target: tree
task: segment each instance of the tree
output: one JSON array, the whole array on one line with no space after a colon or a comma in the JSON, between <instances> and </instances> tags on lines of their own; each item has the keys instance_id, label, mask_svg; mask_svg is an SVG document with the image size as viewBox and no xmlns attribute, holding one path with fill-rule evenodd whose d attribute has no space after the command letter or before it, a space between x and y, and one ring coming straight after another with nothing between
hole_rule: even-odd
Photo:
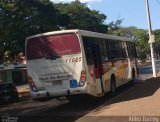
<instances>
[{"instance_id":1,"label":"tree","mask_svg":"<svg viewBox=\"0 0 160 122\"><path fill-rule=\"evenodd\" d=\"M160 57L160 29L154 31L153 32L155 36L155 40L154 49L156 57L158 60Z\"/></svg>"},{"instance_id":2,"label":"tree","mask_svg":"<svg viewBox=\"0 0 160 122\"><path fill-rule=\"evenodd\" d=\"M148 31L146 30L140 29L136 29L134 33L136 37L136 44L138 52L138 57L143 60L144 59L148 58L149 56L150 58L150 49L149 42L148 44L149 38ZM158 60L159 56L160 58L160 30L157 30L153 31L153 32L155 36L154 51L155 54L154 54Z\"/></svg>"},{"instance_id":3,"label":"tree","mask_svg":"<svg viewBox=\"0 0 160 122\"><path fill-rule=\"evenodd\" d=\"M114 23L114 21L108 24L108 34L119 36L121 36L122 33L120 31L121 27L122 29L121 25L123 21L123 19L118 19L120 20L116 20Z\"/></svg>"},{"instance_id":4,"label":"tree","mask_svg":"<svg viewBox=\"0 0 160 122\"><path fill-rule=\"evenodd\" d=\"M1 0L0 3L0 54L0 63L1 63L5 62L3 58L6 52L11 52L6 54L8 54L10 58L10 62L13 62L14 58L22 52L24 53L25 39L28 36L35 35L33 34L41 33L49 31L59 30L61 26L62 27L66 27L68 23L66 22L58 21L62 18L67 18L66 15L62 14L55 7L54 9L53 3L48 0Z\"/></svg>"},{"instance_id":5,"label":"tree","mask_svg":"<svg viewBox=\"0 0 160 122\"><path fill-rule=\"evenodd\" d=\"M150 56L150 50L148 42L149 38L149 36L146 30L140 29L136 29L134 33L136 38L136 45L138 54L138 58L142 60L146 59L149 54Z\"/></svg>"},{"instance_id":6,"label":"tree","mask_svg":"<svg viewBox=\"0 0 160 122\"><path fill-rule=\"evenodd\" d=\"M69 17L69 23L67 27L64 29L82 29L92 31L106 33L107 31L108 26L104 23L104 22L106 18L106 16L98 11L89 9L85 3L81 3L78 1L74 1L76 2L67 3L63 3L55 4L54 6L61 11L62 14L67 14ZM63 21L65 21L64 19Z\"/></svg>"}]
</instances>

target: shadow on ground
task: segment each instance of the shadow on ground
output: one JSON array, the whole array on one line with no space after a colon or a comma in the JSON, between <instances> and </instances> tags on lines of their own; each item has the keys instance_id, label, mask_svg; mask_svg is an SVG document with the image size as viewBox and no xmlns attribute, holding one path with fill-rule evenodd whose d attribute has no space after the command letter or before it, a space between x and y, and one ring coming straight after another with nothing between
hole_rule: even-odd
<instances>
[{"instance_id":1,"label":"shadow on ground","mask_svg":"<svg viewBox=\"0 0 160 122\"><path fill-rule=\"evenodd\" d=\"M102 109L105 105L105 108L108 108L106 107L107 105L109 109L111 106L109 105L116 103L124 102L127 101L134 100L142 98L147 97L154 95L155 92L156 94L156 90L157 92L159 88L160 90L160 77L156 78L151 78L141 82L134 87L131 87L133 88L127 90L127 92L125 92L119 96L114 99L110 101L105 104L104 104L100 107L95 110L94 112L98 112L101 111L101 107Z\"/></svg>"},{"instance_id":2,"label":"shadow on ground","mask_svg":"<svg viewBox=\"0 0 160 122\"><path fill-rule=\"evenodd\" d=\"M158 78L151 78L147 80L143 81L131 89L130 89L126 92L124 92L126 93L120 96L122 97L118 97L120 98L115 100L117 101L114 101L115 103L120 102L126 101L133 100L145 97L152 96L160 87L160 77ZM123 97L126 96L128 97Z\"/></svg>"}]
</instances>

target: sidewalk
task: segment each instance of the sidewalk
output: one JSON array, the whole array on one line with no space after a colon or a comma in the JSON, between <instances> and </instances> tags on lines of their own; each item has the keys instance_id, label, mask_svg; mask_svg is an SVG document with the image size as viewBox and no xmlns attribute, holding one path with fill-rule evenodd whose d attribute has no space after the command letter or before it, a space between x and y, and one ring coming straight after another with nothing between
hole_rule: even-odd
<instances>
[{"instance_id":1,"label":"sidewalk","mask_svg":"<svg viewBox=\"0 0 160 122\"><path fill-rule=\"evenodd\" d=\"M106 121L112 122L117 122L129 121L129 117L132 116L138 116L142 117L147 116L157 116L159 117L156 122L160 122L160 77L156 78L151 78L147 80L143 81L125 92L114 98L110 101L104 104L96 109L85 116L78 120L78 122L99 122L99 120L101 120L100 122ZM138 119L142 120L144 119L140 118ZM154 122L152 121L146 121L149 122ZM118 119L113 119L113 118L117 118Z\"/></svg>"}]
</instances>

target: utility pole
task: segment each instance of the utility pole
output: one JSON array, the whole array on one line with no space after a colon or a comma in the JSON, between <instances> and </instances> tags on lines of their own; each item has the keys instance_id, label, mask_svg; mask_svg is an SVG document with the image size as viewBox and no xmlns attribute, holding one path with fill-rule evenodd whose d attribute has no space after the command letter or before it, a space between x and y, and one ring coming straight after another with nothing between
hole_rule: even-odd
<instances>
[{"instance_id":1,"label":"utility pole","mask_svg":"<svg viewBox=\"0 0 160 122\"><path fill-rule=\"evenodd\" d=\"M152 32L151 23L150 14L148 0L145 0L146 4L147 19L148 23L148 27L149 37L149 41L151 53L152 67L153 73L153 77L157 77L156 69L156 65L154 53L153 43L155 42L154 36Z\"/></svg>"}]
</instances>

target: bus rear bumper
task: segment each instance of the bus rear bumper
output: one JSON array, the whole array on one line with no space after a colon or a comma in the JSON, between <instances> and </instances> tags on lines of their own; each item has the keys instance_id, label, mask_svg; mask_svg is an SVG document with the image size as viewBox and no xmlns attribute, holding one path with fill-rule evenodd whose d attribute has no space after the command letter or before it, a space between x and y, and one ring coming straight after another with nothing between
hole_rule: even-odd
<instances>
[{"instance_id":1,"label":"bus rear bumper","mask_svg":"<svg viewBox=\"0 0 160 122\"><path fill-rule=\"evenodd\" d=\"M65 96L71 95L82 94L87 94L87 92L86 87L78 87L76 88L67 89L55 90L49 91L45 91L31 92L31 95L32 99L36 99L47 98L51 98Z\"/></svg>"}]
</instances>

